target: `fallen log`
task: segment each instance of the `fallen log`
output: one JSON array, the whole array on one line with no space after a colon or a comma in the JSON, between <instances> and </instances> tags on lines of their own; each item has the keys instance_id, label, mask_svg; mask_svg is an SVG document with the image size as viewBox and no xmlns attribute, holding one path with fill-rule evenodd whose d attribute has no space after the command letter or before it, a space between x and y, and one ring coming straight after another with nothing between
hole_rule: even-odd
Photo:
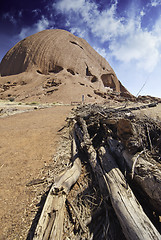
<instances>
[{"instance_id":1,"label":"fallen log","mask_svg":"<svg viewBox=\"0 0 161 240\"><path fill-rule=\"evenodd\" d=\"M76 182L80 175L81 171L81 162L77 155L76 148L75 138L73 138L73 166L65 172L63 173L55 179L55 183L52 186L50 190L45 203L38 223L34 234L33 240L61 240L62 238L63 230L64 210L66 198L70 190L72 185Z\"/></svg>"},{"instance_id":2,"label":"fallen log","mask_svg":"<svg viewBox=\"0 0 161 240\"><path fill-rule=\"evenodd\" d=\"M135 156L129 155L127 151L123 151L123 156L128 166L131 171L131 175L133 180L142 188L149 198L149 200L151 204L157 212L161 213L161 172L156 165L152 164L149 162L143 159L139 154L140 153L133 155Z\"/></svg>"},{"instance_id":3,"label":"fallen log","mask_svg":"<svg viewBox=\"0 0 161 240\"><path fill-rule=\"evenodd\" d=\"M108 148L101 147L99 150L99 155L103 170L107 181L107 185L112 205L118 218L123 230L124 234L127 239L136 240L134 239L145 240L152 240L157 239L157 240L161 239L161 236L146 215L143 210L126 181L123 175L119 169L113 157L109 153Z\"/></svg>"},{"instance_id":4,"label":"fallen log","mask_svg":"<svg viewBox=\"0 0 161 240\"><path fill-rule=\"evenodd\" d=\"M82 131L80 128L77 123L76 125L75 123L75 132L79 139L81 147L87 152L88 156L88 161L96 178L97 182L98 180L99 188L101 193L104 198L105 212L106 218L105 220L98 229L96 229L98 226L95 227L95 234L98 230L99 233L101 230L100 228L104 229L103 234L105 239L113 240L114 239L113 234L113 230L108 217L108 209L106 204L108 204L106 202L109 196L108 190L107 187L107 181L105 177L105 175L98 161L98 158L97 153L92 144L92 142L90 138L85 120L82 118L80 118L79 121L80 125L81 123ZM98 236L97 239L99 239Z\"/></svg>"},{"instance_id":5,"label":"fallen log","mask_svg":"<svg viewBox=\"0 0 161 240\"><path fill-rule=\"evenodd\" d=\"M149 199L150 203L153 207L158 213L161 213L161 172L157 166L156 165L149 162L141 157L141 154L137 153L135 155L131 155L127 150L123 150L120 143L116 140L110 139L108 141L110 148L111 151L117 156L118 164L122 165L122 163L125 163L127 167L128 172L131 174L131 178L146 194Z\"/></svg>"},{"instance_id":6,"label":"fallen log","mask_svg":"<svg viewBox=\"0 0 161 240\"><path fill-rule=\"evenodd\" d=\"M108 195L107 190L106 186L105 188L106 183L106 179L105 178L101 167L99 163L98 162L96 150L94 148L92 144L92 142L90 138L85 120L82 118L80 118L79 121L82 127L82 132L78 124L75 124L75 132L78 137L79 140L81 144L81 147L84 148L88 155L88 160L91 166L96 178L98 179L99 187L100 185L100 190L102 194L107 196Z\"/></svg>"},{"instance_id":7,"label":"fallen log","mask_svg":"<svg viewBox=\"0 0 161 240\"><path fill-rule=\"evenodd\" d=\"M144 109L149 108L156 107L158 104L158 102L153 102L153 103L141 105L141 106L132 107L126 108L127 107L123 108L117 109L117 111L124 111L122 112L127 111L132 111Z\"/></svg>"}]
</instances>

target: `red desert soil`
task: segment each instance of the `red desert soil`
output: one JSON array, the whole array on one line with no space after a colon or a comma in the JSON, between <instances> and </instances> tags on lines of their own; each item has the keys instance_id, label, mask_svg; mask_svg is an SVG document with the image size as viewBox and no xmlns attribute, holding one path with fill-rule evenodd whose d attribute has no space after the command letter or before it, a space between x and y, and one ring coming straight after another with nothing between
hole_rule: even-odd
<instances>
[{"instance_id":1,"label":"red desert soil","mask_svg":"<svg viewBox=\"0 0 161 240\"><path fill-rule=\"evenodd\" d=\"M31 204L33 196L32 192L27 189L26 184L32 180L38 178L41 170L46 164L50 164L55 153L60 139L59 129L64 126L65 120L71 109L71 106L54 106L51 108L44 109L18 114L0 119L0 131L1 135L0 140L0 223L0 240L17 239L23 239L21 230L24 229L24 220L27 216L26 211L27 207Z\"/></svg>"}]
</instances>

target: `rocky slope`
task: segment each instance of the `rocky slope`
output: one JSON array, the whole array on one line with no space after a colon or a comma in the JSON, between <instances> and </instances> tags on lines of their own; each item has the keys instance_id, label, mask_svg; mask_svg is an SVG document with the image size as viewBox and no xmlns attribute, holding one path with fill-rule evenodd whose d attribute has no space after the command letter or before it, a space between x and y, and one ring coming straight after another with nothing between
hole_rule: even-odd
<instances>
[{"instance_id":1,"label":"rocky slope","mask_svg":"<svg viewBox=\"0 0 161 240\"><path fill-rule=\"evenodd\" d=\"M87 102L99 100L112 92L116 92L125 96L131 97L131 95L119 81L114 71L106 60L101 56L83 39L79 38L64 30L54 29L49 30L45 30L30 36L19 42L11 49L7 53L2 60L0 67L0 98L14 97L17 100L25 100L29 98L30 100L67 102L74 101L80 101L83 94Z\"/></svg>"}]
</instances>

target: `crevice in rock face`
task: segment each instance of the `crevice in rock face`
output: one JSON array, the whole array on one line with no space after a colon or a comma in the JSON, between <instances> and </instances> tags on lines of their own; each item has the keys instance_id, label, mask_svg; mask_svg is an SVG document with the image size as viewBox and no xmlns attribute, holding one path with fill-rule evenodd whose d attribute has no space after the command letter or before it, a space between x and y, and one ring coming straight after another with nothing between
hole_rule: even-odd
<instances>
[{"instance_id":1,"label":"crevice in rock face","mask_svg":"<svg viewBox=\"0 0 161 240\"><path fill-rule=\"evenodd\" d=\"M93 92L97 95L103 98L106 98L106 94L103 92L97 89L96 91L96 88Z\"/></svg>"},{"instance_id":2,"label":"crevice in rock face","mask_svg":"<svg viewBox=\"0 0 161 240\"><path fill-rule=\"evenodd\" d=\"M88 67L87 65L86 70L86 76L93 76Z\"/></svg>"},{"instance_id":3,"label":"crevice in rock face","mask_svg":"<svg viewBox=\"0 0 161 240\"><path fill-rule=\"evenodd\" d=\"M44 74L39 70L37 70L37 73L42 74Z\"/></svg>"},{"instance_id":4,"label":"crevice in rock face","mask_svg":"<svg viewBox=\"0 0 161 240\"><path fill-rule=\"evenodd\" d=\"M78 82L81 86L85 86L85 84L80 82Z\"/></svg>"},{"instance_id":5,"label":"crevice in rock face","mask_svg":"<svg viewBox=\"0 0 161 240\"><path fill-rule=\"evenodd\" d=\"M76 45L82 49L84 48L82 47L77 43L73 41L71 41L69 42L75 45Z\"/></svg>"},{"instance_id":6,"label":"crevice in rock face","mask_svg":"<svg viewBox=\"0 0 161 240\"><path fill-rule=\"evenodd\" d=\"M57 65L56 64L52 70L49 70L49 73L58 73L63 70L63 67Z\"/></svg>"},{"instance_id":7,"label":"crevice in rock face","mask_svg":"<svg viewBox=\"0 0 161 240\"><path fill-rule=\"evenodd\" d=\"M56 89L49 90L45 93L49 95L56 91L58 91L58 88L54 88Z\"/></svg>"},{"instance_id":8,"label":"crevice in rock face","mask_svg":"<svg viewBox=\"0 0 161 240\"><path fill-rule=\"evenodd\" d=\"M93 78L91 80L92 84L93 83L98 81L98 78L95 76L93 76Z\"/></svg>"},{"instance_id":9,"label":"crevice in rock face","mask_svg":"<svg viewBox=\"0 0 161 240\"><path fill-rule=\"evenodd\" d=\"M75 75L74 71L71 69L67 69L67 71L73 75Z\"/></svg>"},{"instance_id":10,"label":"crevice in rock face","mask_svg":"<svg viewBox=\"0 0 161 240\"><path fill-rule=\"evenodd\" d=\"M49 88L57 86L55 87L57 87L62 84L61 80L54 79L51 79L47 80L48 81L44 84L44 88Z\"/></svg>"},{"instance_id":11,"label":"crevice in rock face","mask_svg":"<svg viewBox=\"0 0 161 240\"><path fill-rule=\"evenodd\" d=\"M93 83L97 82L98 80L98 78L94 75L93 75L89 69L88 65L86 63L86 76L90 77L89 80Z\"/></svg>"},{"instance_id":12,"label":"crevice in rock face","mask_svg":"<svg viewBox=\"0 0 161 240\"><path fill-rule=\"evenodd\" d=\"M105 87L109 87L115 90L116 88L115 84L113 80L113 76L110 72L109 74L105 74L101 75L101 78L103 83Z\"/></svg>"},{"instance_id":13,"label":"crevice in rock face","mask_svg":"<svg viewBox=\"0 0 161 240\"><path fill-rule=\"evenodd\" d=\"M21 81L20 84L21 85L25 85L28 84L24 81ZM15 85L18 83L13 83Z\"/></svg>"}]
</instances>

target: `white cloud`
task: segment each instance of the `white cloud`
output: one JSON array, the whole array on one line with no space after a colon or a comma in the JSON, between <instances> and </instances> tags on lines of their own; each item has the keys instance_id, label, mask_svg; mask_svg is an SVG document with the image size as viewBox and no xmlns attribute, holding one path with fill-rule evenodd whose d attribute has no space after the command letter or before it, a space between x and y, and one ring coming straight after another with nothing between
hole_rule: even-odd
<instances>
[{"instance_id":1,"label":"white cloud","mask_svg":"<svg viewBox=\"0 0 161 240\"><path fill-rule=\"evenodd\" d=\"M23 12L21 9L18 13L19 18L23 17L22 16Z\"/></svg>"},{"instance_id":2,"label":"white cloud","mask_svg":"<svg viewBox=\"0 0 161 240\"><path fill-rule=\"evenodd\" d=\"M151 6L156 7L160 5L161 5L161 0L151 0Z\"/></svg>"},{"instance_id":3,"label":"white cloud","mask_svg":"<svg viewBox=\"0 0 161 240\"><path fill-rule=\"evenodd\" d=\"M123 29L122 28L121 20L118 20L114 19L113 15L113 11L114 10L110 9L106 11L104 11L96 18L98 19L93 21L94 27L91 28L91 30L97 37L101 37L102 42L109 40L118 35L120 35Z\"/></svg>"},{"instance_id":4,"label":"white cloud","mask_svg":"<svg viewBox=\"0 0 161 240\"><path fill-rule=\"evenodd\" d=\"M38 16L38 14L42 12L41 11L40 9L35 9L31 11L36 15L34 16Z\"/></svg>"},{"instance_id":5,"label":"white cloud","mask_svg":"<svg viewBox=\"0 0 161 240\"><path fill-rule=\"evenodd\" d=\"M55 3L52 5L61 11L63 12L67 12L72 10L75 11L79 11L85 3L85 0L60 0L62 1L57 1L59 2L55 4Z\"/></svg>"},{"instance_id":6,"label":"white cloud","mask_svg":"<svg viewBox=\"0 0 161 240\"><path fill-rule=\"evenodd\" d=\"M141 10L140 15L142 17L145 15L147 14L143 11L145 10Z\"/></svg>"},{"instance_id":7,"label":"white cloud","mask_svg":"<svg viewBox=\"0 0 161 240\"><path fill-rule=\"evenodd\" d=\"M48 19L46 19L43 15L42 18L35 24L37 31L41 31L45 29L49 26L49 22Z\"/></svg>"},{"instance_id":8,"label":"white cloud","mask_svg":"<svg viewBox=\"0 0 161 240\"><path fill-rule=\"evenodd\" d=\"M67 25L72 27L80 28L78 27L83 25L83 26L88 28L95 36L95 37L99 37L102 41L102 42L107 41L119 36L123 36L129 32L127 31L134 29L132 18L130 18L126 21L127 20L123 17L117 17L116 11L117 9L117 1L115 0L113 4L111 6L107 7L102 11L99 11L97 4L88 0L62 0L55 4L54 3L54 7L59 11L66 15L67 19ZM142 13L139 17L143 16L143 11Z\"/></svg>"},{"instance_id":9,"label":"white cloud","mask_svg":"<svg viewBox=\"0 0 161 240\"><path fill-rule=\"evenodd\" d=\"M3 13L3 17L2 15L3 19L8 19L12 24L16 25L17 23L17 22L14 16L10 14L8 12L4 14Z\"/></svg>"},{"instance_id":10,"label":"white cloud","mask_svg":"<svg viewBox=\"0 0 161 240\"><path fill-rule=\"evenodd\" d=\"M160 56L158 46L158 38L152 35L152 33L144 32L141 30L134 35L133 34L130 36L126 38L124 42L119 42L115 41L111 42L110 46L111 54L116 57L116 59L121 61L127 63L134 60L136 63L137 67L142 68L147 71L149 72L153 71L158 61Z\"/></svg>"},{"instance_id":11,"label":"white cloud","mask_svg":"<svg viewBox=\"0 0 161 240\"><path fill-rule=\"evenodd\" d=\"M75 35L79 36L81 38L85 38L86 32L85 34L85 30L82 30L79 28L72 27L74 28L70 28L70 32Z\"/></svg>"},{"instance_id":12,"label":"white cloud","mask_svg":"<svg viewBox=\"0 0 161 240\"><path fill-rule=\"evenodd\" d=\"M97 47L94 46L93 48L103 57L106 59L108 59L108 57L109 57L105 48L101 48Z\"/></svg>"},{"instance_id":13,"label":"white cloud","mask_svg":"<svg viewBox=\"0 0 161 240\"><path fill-rule=\"evenodd\" d=\"M18 39L22 39L28 36L43 30L47 29L49 25L49 23L48 19L46 19L43 15L42 18L36 23L30 27L22 28L22 29L18 37L20 38Z\"/></svg>"}]
</instances>

